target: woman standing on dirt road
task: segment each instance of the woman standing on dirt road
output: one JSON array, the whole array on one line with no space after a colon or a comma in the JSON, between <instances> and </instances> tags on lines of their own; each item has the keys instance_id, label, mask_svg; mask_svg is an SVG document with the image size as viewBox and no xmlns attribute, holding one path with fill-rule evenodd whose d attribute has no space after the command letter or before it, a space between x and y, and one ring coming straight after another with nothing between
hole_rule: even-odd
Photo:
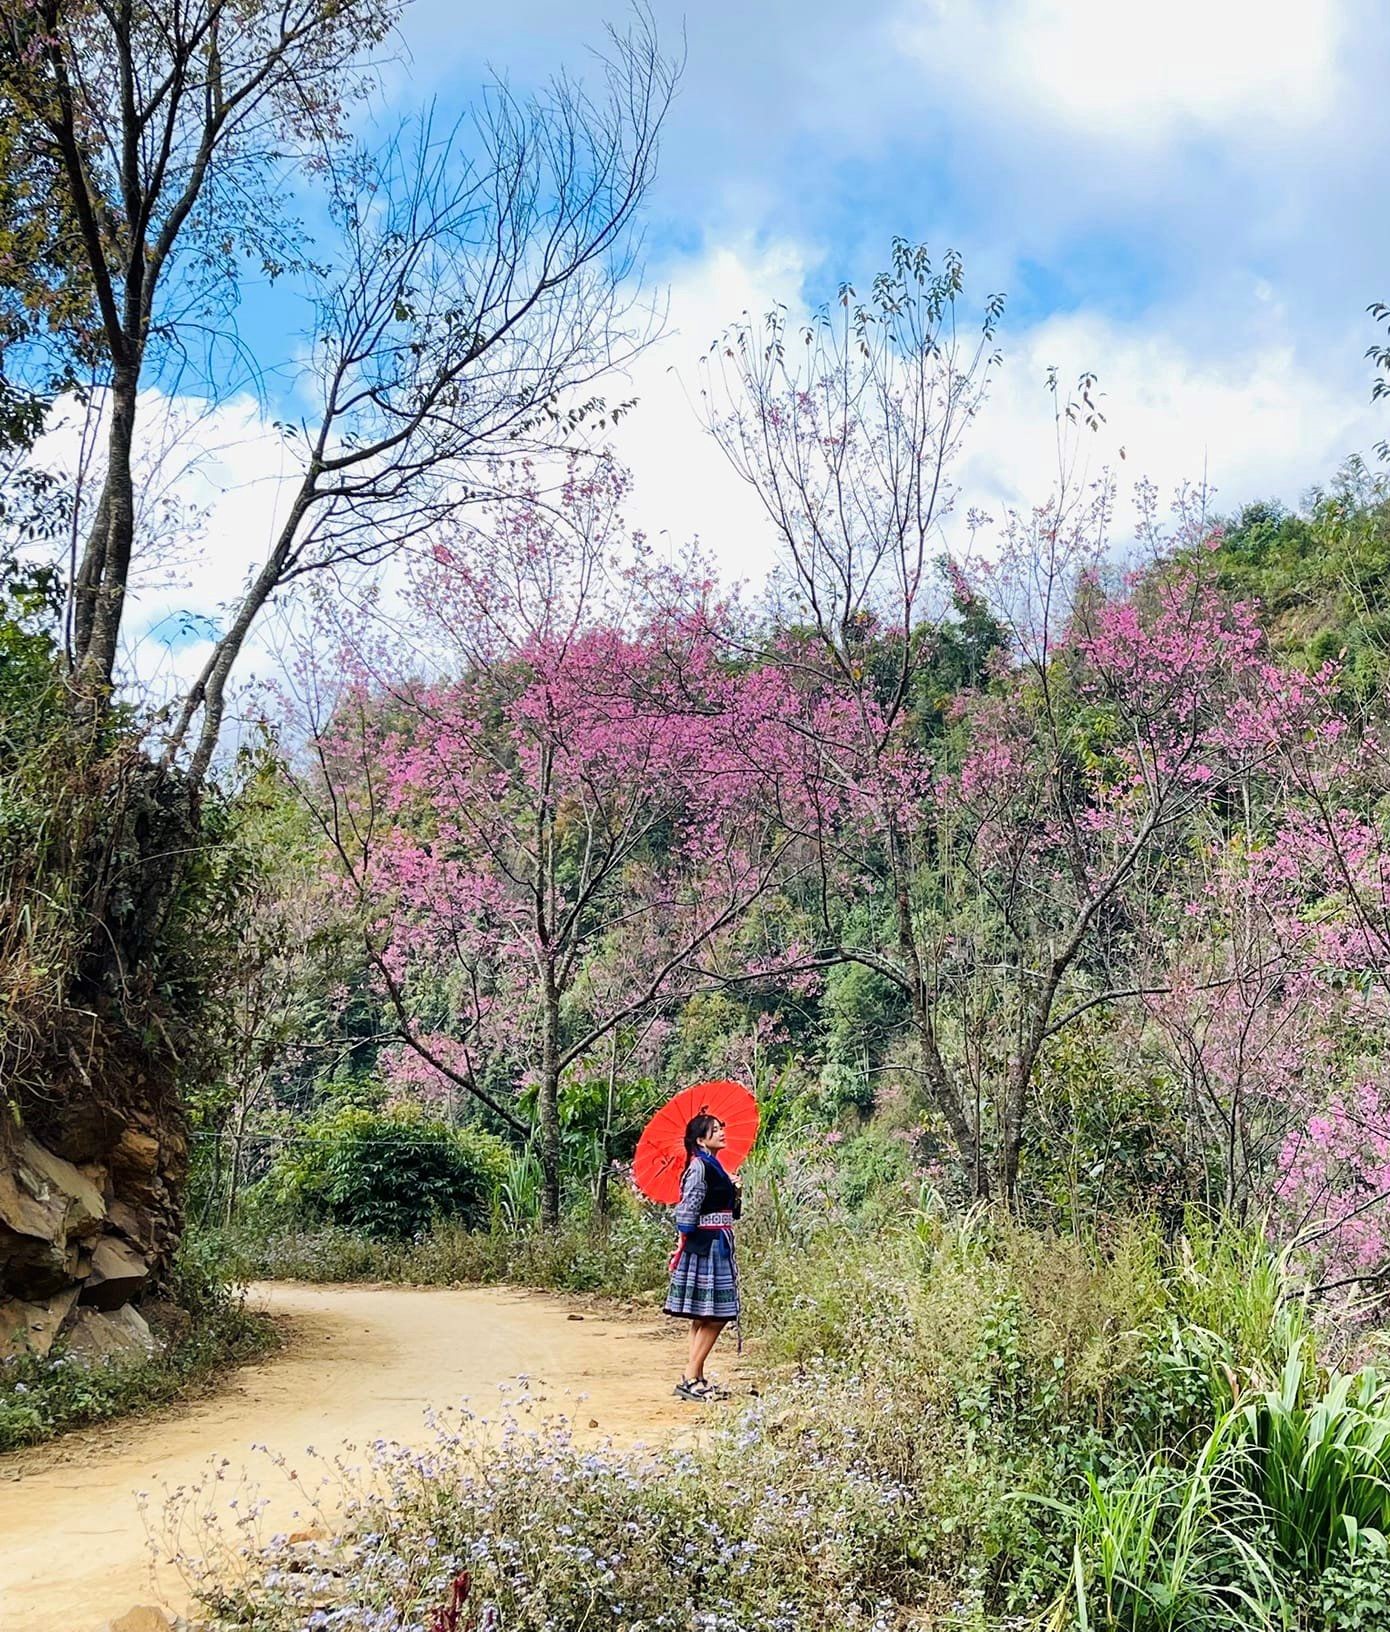
<instances>
[{"instance_id":1,"label":"woman standing on dirt road","mask_svg":"<svg viewBox=\"0 0 1390 1632\"><path fill-rule=\"evenodd\" d=\"M670 1284L664 1312L691 1321L688 1367L674 1393L695 1402L729 1398L727 1392L705 1376L705 1365L725 1325L739 1320L740 1302L732 1226L742 1210L739 1184L723 1169L718 1156L725 1143L725 1126L717 1117L703 1112L688 1121L684 1138L687 1159L675 1219L680 1238L670 1263Z\"/></svg>"}]
</instances>

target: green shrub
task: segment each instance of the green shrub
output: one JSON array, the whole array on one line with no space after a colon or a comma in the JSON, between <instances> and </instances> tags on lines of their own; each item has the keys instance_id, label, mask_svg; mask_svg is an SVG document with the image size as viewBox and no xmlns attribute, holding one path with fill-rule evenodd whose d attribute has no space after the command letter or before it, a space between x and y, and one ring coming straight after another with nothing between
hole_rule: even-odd
<instances>
[{"instance_id":1,"label":"green shrub","mask_svg":"<svg viewBox=\"0 0 1390 1632\"><path fill-rule=\"evenodd\" d=\"M1384 1540L1364 1536L1354 1550L1332 1560L1322 1574L1317 1585L1315 1620L1322 1632L1386 1632L1390 1627L1390 1553Z\"/></svg>"},{"instance_id":2,"label":"green shrub","mask_svg":"<svg viewBox=\"0 0 1390 1632\"><path fill-rule=\"evenodd\" d=\"M324 1222L373 1239L401 1240L425 1233L435 1220L455 1220L472 1228L486 1223L509 1166L507 1147L499 1140L475 1129L457 1128L407 1109L381 1111L349 1106L331 1110L309 1123L273 1166L263 1183L273 1199L297 1218Z\"/></svg>"},{"instance_id":3,"label":"green shrub","mask_svg":"<svg viewBox=\"0 0 1390 1632\"><path fill-rule=\"evenodd\" d=\"M883 1133L871 1125L866 1130L847 1140L837 1153L837 1164L839 1197L844 1207L854 1213L875 1201L899 1210L911 1169L910 1155L906 1141Z\"/></svg>"}]
</instances>

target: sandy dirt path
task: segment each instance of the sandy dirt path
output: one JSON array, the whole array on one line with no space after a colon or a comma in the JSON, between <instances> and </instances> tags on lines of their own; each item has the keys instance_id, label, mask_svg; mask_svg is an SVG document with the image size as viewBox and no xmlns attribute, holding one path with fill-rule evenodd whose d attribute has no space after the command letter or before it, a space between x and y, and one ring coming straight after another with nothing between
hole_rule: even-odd
<instances>
[{"instance_id":1,"label":"sandy dirt path","mask_svg":"<svg viewBox=\"0 0 1390 1632\"><path fill-rule=\"evenodd\" d=\"M264 1363L240 1370L206 1400L64 1437L52 1446L0 1458L0 1632L86 1632L139 1602L185 1607L181 1582L167 1567L152 1577L138 1495L195 1482L215 1458L228 1458L227 1480L264 1479L274 1528L295 1529L295 1490L274 1477L256 1443L298 1458L310 1444L322 1452L380 1437L412 1445L428 1442L423 1412L469 1399L473 1409L487 1416L500 1399L498 1384L526 1373L534 1392L574 1418L580 1435L626 1442L661 1439L688 1422L688 1410L670 1392L682 1358L681 1336L657 1316L628 1320L547 1296L512 1290L277 1285L252 1288L252 1299L288 1321L286 1348ZM581 1405L565 1396L587 1394Z\"/></svg>"}]
</instances>

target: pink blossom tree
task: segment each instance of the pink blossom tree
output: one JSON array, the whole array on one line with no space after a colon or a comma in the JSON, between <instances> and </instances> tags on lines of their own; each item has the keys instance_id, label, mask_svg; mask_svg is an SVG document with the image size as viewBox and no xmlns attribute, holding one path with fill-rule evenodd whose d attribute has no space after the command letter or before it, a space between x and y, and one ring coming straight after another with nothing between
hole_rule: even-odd
<instances>
[{"instance_id":1,"label":"pink blossom tree","mask_svg":"<svg viewBox=\"0 0 1390 1632\"><path fill-rule=\"evenodd\" d=\"M948 574L957 616L948 617L930 568L947 549L941 523L953 504L952 465L988 388L1000 302L988 301L973 337L957 319L965 280L956 257L935 268L923 249L901 244L864 303L848 289L797 338L776 313L760 333L740 325L717 347L706 400L708 428L762 503L781 545L784 571L778 634L760 656L788 673L800 706L795 727L814 757L804 837L818 860L805 904L818 929L812 963L860 962L894 985L910 1010L922 1083L974 1192L1016 1197L1027 1107L1043 1049L1067 1026L1101 1006L1142 996L1145 983L1125 936L1134 892L1156 887L1194 817L1276 755L1301 706L1297 683L1272 665L1250 610L1226 605L1200 570L1156 573L1113 599L1098 588L1113 503L1110 484L1077 484L1067 426L1095 421L1092 381L1083 376L1078 399L1058 399L1059 479L1053 498L1032 512L1007 515L990 548ZM1186 516L1175 540L1149 521L1151 554L1192 544L1193 523ZM966 687L944 720L938 694Z\"/></svg>"},{"instance_id":2,"label":"pink blossom tree","mask_svg":"<svg viewBox=\"0 0 1390 1632\"><path fill-rule=\"evenodd\" d=\"M1270 851L1270 865L1290 897L1288 917L1303 939L1305 982L1326 1022L1293 1105L1295 1115L1279 1150L1276 1195L1285 1225L1325 1284L1342 1287L1382 1278L1390 1265L1390 1085L1385 1044L1390 1031L1390 848L1384 814L1390 790L1390 758L1381 720L1346 718L1330 703L1319 723L1285 746L1290 795Z\"/></svg>"},{"instance_id":3,"label":"pink blossom tree","mask_svg":"<svg viewBox=\"0 0 1390 1632\"><path fill-rule=\"evenodd\" d=\"M519 1118L487 1088L487 1063L524 1055L535 1088L546 1223L560 1212L559 1091L562 1075L618 1029L691 987L701 953L732 927L775 878L791 840L765 793L771 781L794 791L799 775L794 741L782 731L784 681L776 671L745 672L728 663L708 632L715 619L679 613L674 583L663 603L652 594L657 582L615 518L626 479L603 463L589 471L574 465L553 504L524 488L493 507L484 535L439 543L413 577L402 611L418 643L406 657L354 640L348 682L330 690L310 733L317 774L303 785L332 843L341 877L360 906L369 954L423 1076L484 1098L516 1127ZM586 980L591 959L620 942L640 945L642 957L609 958L609 979ZM434 672L421 679L425 645Z\"/></svg>"},{"instance_id":4,"label":"pink blossom tree","mask_svg":"<svg viewBox=\"0 0 1390 1632\"><path fill-rule=\"evenodd\" d=\"M994 1111L996 1187L1011 1198L1017 1190L1028 1100L1044 1047L1066 1027L1097 1008L1156 994L1140 935L1146 903L1165 899L1198 828L1255 780L1276 770L1281 745L1302 730L1315 681L1283 672L1270 660L1251 610L1225 603L1199 570L1183 568L1140 581L1123 597L1107 599L1078 588L1066 632L997 680L990 690L962 701L959 737L934 759L929 828L944 907L932 962L940 1010L958 1003L957 1052L968 1079ZM951 1070L940 1049L932 1071Z\"/></svg>"}]
</instances>

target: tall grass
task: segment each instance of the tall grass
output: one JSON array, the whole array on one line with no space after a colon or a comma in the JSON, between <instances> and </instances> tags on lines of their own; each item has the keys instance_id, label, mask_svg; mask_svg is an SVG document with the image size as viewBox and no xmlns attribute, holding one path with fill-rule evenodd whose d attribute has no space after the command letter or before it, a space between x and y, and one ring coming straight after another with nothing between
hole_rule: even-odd
<instances>
[{"instance_id":1,"label":"tall grass","mask_svg":"<svg viewBox=\"0 0 1390 1632\"><path fill-rule=\"evenodd\" d=\"M1274 1573L1254 1539L1260 1535L1260 1508L1231 1476L1229 1422L1218 1424L1191 1463L1176 1466L1161 1455L1150 1456L1131 1474L1106 1480L1089 1470L1084 1497L1070 1505L1041 1495L1032 1499L1060 1515L1074 1535L1070 1576L1048 1619L1055 1629L1070 1625L1112 1632L1191 1632L1222 1629L1276 1632L1284 1621L1284 1599Z\"/></svg>"},{"instance_id":2,"label":"tall grass","mask_svg":"<svg viewBox=\"0 0 1390 1632\"><path fill-rule=\"evenodd\" d=\"M1237 1466L1260 1504L1276 1559L1284 1569L1311 1579L1320 1575L1334 1558L1368 1545L1384 1552L1390 1525L1390 1381L1372 1369L1322 1380L1299 1344L1290 1351L1276 1385L1232 1411L1230 1420L1244 1453Z\"/></svg>"},{"instance_id":3,"label":"tall grass","mask_svg":"<svg viewBox=\"0 0 1390 1632\"><path fill-rule=\"evenodd\" d=\"M1390 1565L1386 1540L1390 1508L1390 1383L1369 1368L1353 1376L1320 1373L1297 1341L1285 1358L1277 1385L1221 1414L1198 1454L1185 1462L1156 1454L1131 1473L1106 1480L1090 1472L1084 1497L1074 1502L1034 1498L1063 1518L1074 1538L1071 1577L1052 1610L1051 1624L1110 1632L1199 1632L1220 1628L1280 1629L1312 1626L1380 1632L1390 1625Z\"/></svg>"},{"instance_id":4,"label":"tall grass","mask_svg":"<svg viewBox=\"0 0 1390 1632\"><path fill-rule=\"evenodd\" d=\"M622 1213L605 1225L593 1220L570 1220L558 1231L546 1232L529 1223L513 1230L499 1213L490 1229L470 1231L456 1224L441 1224L415 1240L400 1241L376 1240L330 1226L218 1232L213 1239L242 1278L301 1280L320 1283L376 1281L418 1285L515 1284L630 1298L653 1290L663 1282L671 1230L665 1219L641 1213Z\"/></svg>"}]
</instances>

